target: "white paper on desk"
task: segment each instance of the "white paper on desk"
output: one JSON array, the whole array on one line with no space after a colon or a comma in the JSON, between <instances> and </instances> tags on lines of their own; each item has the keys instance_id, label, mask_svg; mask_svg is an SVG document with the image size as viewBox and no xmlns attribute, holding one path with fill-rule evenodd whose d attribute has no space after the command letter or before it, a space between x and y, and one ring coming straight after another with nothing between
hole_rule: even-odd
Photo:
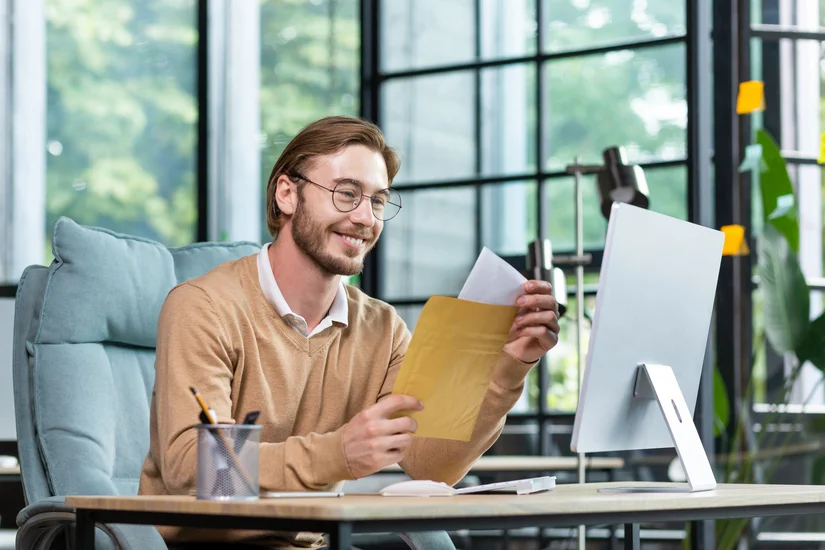
<instances>
[{"instance_id":1,"label":"white paper on desk","mask_svg":"<svg viewBox=\"0 0 825 550\"><path fill-rule=\"evenodd\" d=\"M520 272L486 247L484 246L458 297L465 300L497 305L514 306L518 297L524 293L523 285L527 280Z\"/></svg>"}]
</instances>

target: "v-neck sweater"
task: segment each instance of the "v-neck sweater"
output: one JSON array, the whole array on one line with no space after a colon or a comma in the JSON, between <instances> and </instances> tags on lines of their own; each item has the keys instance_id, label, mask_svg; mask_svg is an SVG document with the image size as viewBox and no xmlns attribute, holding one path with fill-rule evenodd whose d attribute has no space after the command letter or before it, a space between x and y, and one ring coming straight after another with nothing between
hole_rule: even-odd
<instances>
[{"instance_id":1,"label":"v-neck sweater","mask_svg":"<svg viewBox=\"0 0 825 550\"><path fill-rule=\"evenodd\" d=\"M260 410L260 485L262 491L340 491L344 481L355 479L343 454L342 427L362 410L390 394L412 335L406 325L391 305L366 295L359 288L347 285L348 326L333 325L309 339L292 329L266 298L259 283L256 254L222 264L205 274L174 287L165 299L159 318L155 366L155 379L150 408L150 448L142 470L139 489L140 495L185 495L196 486L198 406L189 388L195 386L221 423L240 423L249 411ZM532 366L501 352L469 442L416 437L400 465L410 477L456 483L499 436L507 414L522 393L525 376ZM158 528L167 540L222 540L248 539L251 533L200 530L198 536L192 529ZM321 547L324 541L314 533L283 533L273 534L276 547Z\"/></svg>"}]
</instances>

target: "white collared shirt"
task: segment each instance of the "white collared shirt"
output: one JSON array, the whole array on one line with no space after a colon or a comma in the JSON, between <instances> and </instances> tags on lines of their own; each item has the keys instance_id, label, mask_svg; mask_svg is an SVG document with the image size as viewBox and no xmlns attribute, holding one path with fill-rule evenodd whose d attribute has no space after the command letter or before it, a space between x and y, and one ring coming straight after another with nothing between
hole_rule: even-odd
<instances>
[{"instance_id":1,"label":"white collared shirt","mask_svg":"<svg viewBox=\"0 0 825 550\"><path fill-rule=\"evenodd\" d=\"M304 336L309 338L332 326L333 322L348 326L348 307L347 296L343 281L339 283L338 290L327 315L310 334L306 320L301 316L293 312L287 303L277 283L272 271L268 253L270 242L260 249L257 262L260 285L266 298L287 323Z\"/></svg>"}]
</instances>

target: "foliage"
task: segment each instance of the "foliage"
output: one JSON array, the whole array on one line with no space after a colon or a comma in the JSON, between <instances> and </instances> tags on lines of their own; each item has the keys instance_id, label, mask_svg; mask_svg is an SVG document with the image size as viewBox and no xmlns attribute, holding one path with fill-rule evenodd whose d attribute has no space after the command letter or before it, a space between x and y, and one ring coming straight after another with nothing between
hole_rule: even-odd
<instances>
[{"instance_id":1,"label":"foliage","mask_svg":"<svg viewBox=\"0 0 825 550\"><path fill-rule=\"evenodd\" d=\"M197 115L195 96L195 46L198 38L194 25L194 0L130 2L122 0L46 0L47 47L47 227L51 227L58 216L67 215L84 224L100 225L177 245L193 241L196 221L194 168Z\"/></svg>"},{"instance_id":2,"label":"foliage","mask_svg":"<svg viewBox=\"0 0 825 550\"><path fill-rule=\"evenodd\" d=\"M195 172L197 138L196 49L196 0L46 0L47 50L47 228L51 228L58 216L66 215L84 223L156 239L172 246L193 242L197 222ZM313 119L332 113L357 114L359 35L357 0L262 0L261 5L261 76L262 174L266 177L288 139Z\"/></svg>"}]
</instances>

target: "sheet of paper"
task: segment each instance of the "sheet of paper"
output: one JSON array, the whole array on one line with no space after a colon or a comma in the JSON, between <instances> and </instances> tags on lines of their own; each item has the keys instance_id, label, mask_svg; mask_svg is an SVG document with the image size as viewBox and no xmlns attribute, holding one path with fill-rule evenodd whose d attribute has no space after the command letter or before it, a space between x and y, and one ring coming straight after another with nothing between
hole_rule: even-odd
<instances>
[{"instance_id":1,"label":"sheet of paper","mask_svg":"<svg viewBox=\"0 0 825 550\"><path fill-rule=\"evenodd\" d=\"M507 306L515 305L517 297L524 293L523 284L528 281L521 273L485 246L476 261L458 297L464 300Z\"/></svg>"},{"instance_id":2,"label":"sheet of paper","mask_svg":"<svg viewBox=\"0 0 825 550\"><path fill-rule=\"evenodd\" d=\"M393 388L393 394L412 395L424 403L424 411L398 413L417 419L418 427L414 437L425 437L469 441L496 364L509 334L518 307L489 304L444 296L434 296L427 301L417 322L412 338Z\"/></svg>"}]
</instances>

